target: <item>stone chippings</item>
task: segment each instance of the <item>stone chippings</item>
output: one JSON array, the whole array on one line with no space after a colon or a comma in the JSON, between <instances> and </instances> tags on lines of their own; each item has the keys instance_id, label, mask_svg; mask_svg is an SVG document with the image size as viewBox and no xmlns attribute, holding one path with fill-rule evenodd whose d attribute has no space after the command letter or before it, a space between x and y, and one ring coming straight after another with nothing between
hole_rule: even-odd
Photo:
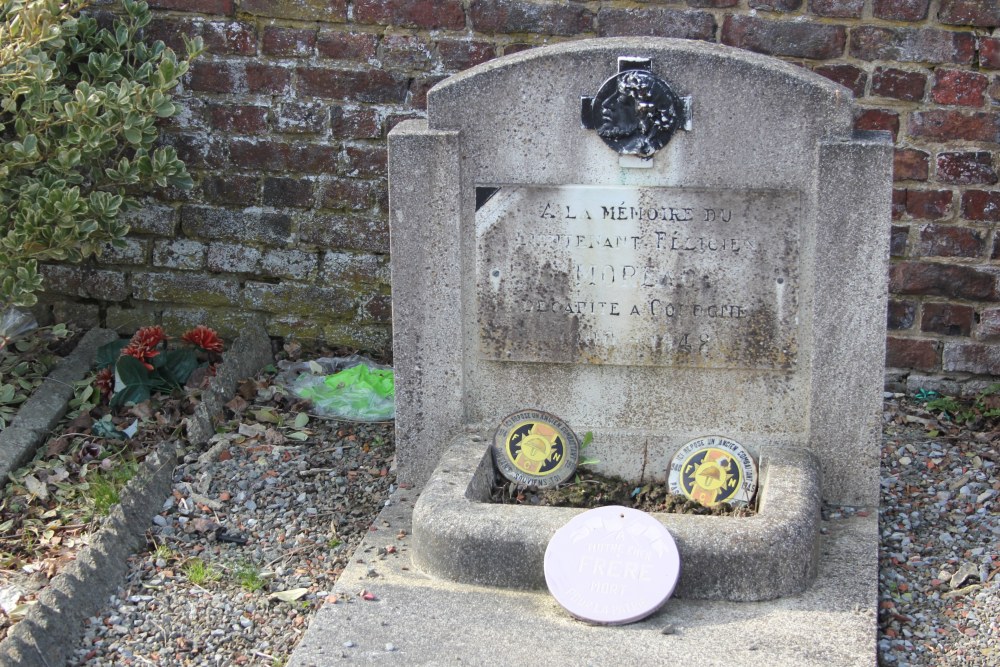
<instances>
[{"instance_id":1,"label":"stone chippings","mask_svg":"<svg viewBox=\"0 0 1000 667\"><path fill-rule=\"evenodd\" d=\"M1000 476L996 444L970 432L931 438L921 427L887 427L882 452L879 599L879 657L884 665L961 665L986 666L1000 664ZM902 412L904 421L915 423L927 419L897 393L885 404L887 422Z\"/></svg>"},{"instance_id":2,"label":"stone chippings","mask_svg":"<svg viewBox=\"0 0 1000 667\"><path fill-rule=\"evenodd\" d=\"M320 604L336 602L328 592L363 535L379 528L371 523L394 488L392 424L348 425L313 420L314 436L306 443L241 446L224 443L205 454L189 453L174 472L172 492L151 524L150 541L170 548L177 558L160 559L152 549L128 559L125 583L97 615L86 621L83 637L72 650L70 664L88 666L158 664L187 665L270 665L289 654ZM182 559L197 557L220 572L220 579L195 585L186 577ZM263 589L253 592L241 587L237 571L250 564L267 580ZM267 597L270 593L306 587L308 592L292 604ZM245 546L217 540L217 526L248 538Z\"/></svg>"}]
</instances>

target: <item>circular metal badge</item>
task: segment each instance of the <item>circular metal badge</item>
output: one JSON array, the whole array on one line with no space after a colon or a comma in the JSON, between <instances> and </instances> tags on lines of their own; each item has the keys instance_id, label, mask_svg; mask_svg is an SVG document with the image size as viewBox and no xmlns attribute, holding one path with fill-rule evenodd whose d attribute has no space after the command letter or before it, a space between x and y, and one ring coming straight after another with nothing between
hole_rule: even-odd
<instances>
[{"instance_id":1,"label":"circular metal badge","mask_svg":"<svg viewBox=\"0 0 1000 667\"><path fill-rule=\"evenodd\" d=\"M495 464L505 478L520 485L542 488L553 487L567 480L574 474L580 456L580 441L565 422L551 414L536 410L524 410L512 414L504 418L496 430L492 448Z\"/></svg>"},{"instance_id":2,"label":"circular metal badge","mask_svg":"<svg viewBox=\"0 0 1000 667\"><path fill-rule=\"evenodd\" d=\"M670 493L681 494L710 508L721 503L748 504L756 491L757 481L757 465L750 453L739 443L723 436L705 436L686 443L677 453L671 462L668 479Z\"/></svg>"},{"instance_id":3,"label":"circular metal badge","mask_svg":"<svg viewBox=\"0 0 1000 667\"><path fill-rule=\"evenodd\" d=\"M680 555L674 539L661 523L645 512L620 506L608 506L587 511L575 517L557 531L548 544L544 558L544 573L548 589L559 604L575 617L589 622L603 624L624 624L640 620L657 610L672 594L680 575Z\"/></svg>"}]
</instances>

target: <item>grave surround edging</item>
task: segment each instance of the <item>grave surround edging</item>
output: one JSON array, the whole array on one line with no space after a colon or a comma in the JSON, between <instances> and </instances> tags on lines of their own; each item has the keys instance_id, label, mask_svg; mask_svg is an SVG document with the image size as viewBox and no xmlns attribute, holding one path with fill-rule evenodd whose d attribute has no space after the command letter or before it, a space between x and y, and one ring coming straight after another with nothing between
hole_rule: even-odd
<instances>
[{"instance_id":1,"label":"grave surround edging","mask_svg":"<svg viewBox=\"0 0 1000 667\"><path fill-rule=\"evenodd\" d=\"M168 441L161 444L123 491L120 504L112 510L105 524L98 530L90 546L82 550L75 561L53 579L23 620L11 628L8 635L0 644L0 666L47 667L64 663L83 630L83 621L96 613L121 583L127 558L145 544L145 534L150 522L170 493L179 447L178 441ZM269 338L259 322L247 327L231 345L188 425L188 442L197 445L204 444L213 431L213 417L220 411L225 398L234 392L238 380L248 377L273 360ZM65 404L72 395L71 385L67 384L70 390L63 402L62 411L53 421L53 426L67 409ZM93 345L89 358L80 358L90 364L97 347L108 340Z\"/></svg>"}]
</instances>

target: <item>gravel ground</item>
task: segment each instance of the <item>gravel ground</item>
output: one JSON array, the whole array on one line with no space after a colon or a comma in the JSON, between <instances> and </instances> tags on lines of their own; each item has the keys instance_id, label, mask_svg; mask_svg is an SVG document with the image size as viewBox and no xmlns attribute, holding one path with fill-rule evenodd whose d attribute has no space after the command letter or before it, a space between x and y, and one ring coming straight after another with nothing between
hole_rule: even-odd
<instances>
[{"instance_id":1,"label":"gravel ground","mask_svg":"<svg viewBox=\"0 0 1000 667\"><path fill-rule=\"evenodd\" d=\"M255 421L248 412L241 428L218 436L211 452L190 454L176 472L174 491L151 530L152 543L162 548L130 559L127 583L102 614L92 619L75 653L77 665L283 665L320 604L344 603L327 594L362 535L380 527L371 524L394 485L392 426L309 421L307 442L286 439L289 428ZM884 665L960 666L1000 664L1000 497L996 433L979 433L940 426L918 403L887 394L883 451L879 607L879 662ZM197 564L204 563L207 576L198 577ZM293 413L278 414L281 422L292 421ZM246 544L224 541L246 537Z\"/></svg>"}]
</instances>

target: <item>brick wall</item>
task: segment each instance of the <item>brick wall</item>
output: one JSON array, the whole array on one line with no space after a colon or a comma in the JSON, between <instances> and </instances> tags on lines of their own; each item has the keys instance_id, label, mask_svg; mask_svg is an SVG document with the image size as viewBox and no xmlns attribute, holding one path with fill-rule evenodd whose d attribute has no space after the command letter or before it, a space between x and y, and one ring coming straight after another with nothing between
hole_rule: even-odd
<instances>
[{"instance_id":1,"label":"brick wall","mask_svg":"<svg viewBox=\"0 0 1000 667\"><path fill-rule=\"evenodd\" d=\"M996 0L617 0L554 2L522 0L151 0L158 11L148 34L179 47L181 33L203 36L208 49L184 83L185 113L167 128L167 141L176 147L196 178L193 192L171 192L135 216L129 247L107 254L85 270L49 267L47 300L56 313L127 329L157 320L172 327L202 320L231 330L253 311L266 313L270 334L309 337L370 349L386 349L390 337L385 135L398 120L421 115L428 89L446 76L489 59L540 45L585 37L647 34L712 41L773 55L813 70L849 88L860 99L857 128L890 130L896 138L888 355L892 378L1000 373L1000 307L998 303L1000 191L994 159L1000 139L1000 9Z\"/></svg>"}]
</instances>

